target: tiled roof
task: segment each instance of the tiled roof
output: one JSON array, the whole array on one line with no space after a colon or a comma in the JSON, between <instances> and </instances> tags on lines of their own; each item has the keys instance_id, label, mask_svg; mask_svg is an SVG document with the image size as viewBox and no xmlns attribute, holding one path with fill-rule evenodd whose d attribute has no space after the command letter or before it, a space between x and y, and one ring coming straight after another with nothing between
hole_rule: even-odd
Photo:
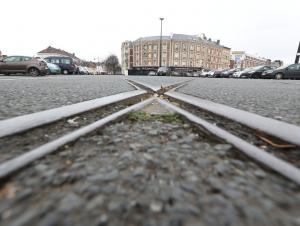
<instances>
[{"instance_id":1,"label":"tiled roof","mask_svg":"<svg viewBox=\"0 0 300 226\"><path fill-rule=\"evenodd\" d=\"M59 54L70 57L76 60L80 60L79 58L74 55L76 54L72 54L66 51L59 49L57 49L53 47L49 46L49 47L37 53L48 53Z\"/></svg>"},{"instance_id":2,"label":"tiled roof","mask_svg":"<svg viewBox=\"0 0 300 226\"><path fill-rule=\"evenodd\" d=\"M220 43L215 42L210 39L202 38L201 36L197 35L176 34L175 34L170 35L172 36L162 36L162 40L173 40L184 41L188 40L193 41L201 41L210 44L219 46L224 48L231 49L229 48L224 46L219 44ZM136 40L135 42L140 41L156 41L160 40L160 36L151 36L147 37L142 37Z\"/></svg>"}]
</instances>

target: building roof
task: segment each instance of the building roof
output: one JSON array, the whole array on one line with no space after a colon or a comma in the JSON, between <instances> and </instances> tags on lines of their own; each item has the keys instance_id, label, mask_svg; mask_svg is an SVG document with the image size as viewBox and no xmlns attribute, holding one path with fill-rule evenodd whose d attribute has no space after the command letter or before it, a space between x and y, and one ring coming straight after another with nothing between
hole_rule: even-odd
<instances>
[{"instance_id":1,"label":"building roof","mask_svg":"<svg viewBox=\"0 0 300 226\"><path fill-rule=\"evenodd\" d=\"M137 41L153 41L160 40L160 36L150 36L148 37L142 37L136 40ZM162 36L162 39L165 40L170 40L170 36Z\"/></svg>"},{"instance_id":2,"label":"building roof","mask_svg":"<svg viewBox=\"0 0 300 226\"><path fill-rule=\"evenodd\" d=\"M45 49L37 53L40 54L57 54L73 58L76 62L78 65L82 66L91 67L95 68L97 64L97 63L90 61L86 61L79 59L81 58L76 57L74 53L72 54L66 51L49 46Z\"/></svg>"},{"instance_id":3,"label":"building roof","mask_svg":"<svg viewBox=\"0 0 300 226\"><path fill-rule=\"evenodd\" d=\"M228 49L231 49L220 44L219 41L215 42L210 39L208 39L204 36L202 37L199 35L195 35L177 34L173 34L169 36L162 36L162 40L170 40L185 41L189 40L190 41L201 41L206 43L211 44ZM142 37L136 40L135 42L142 41L158 41L160 40L160 36L150 36L146 37Z\"/></svg>"},{"instance_id":4,"label":"building roof","mask_svg":"<svg viewBox=\"0 0 300 226\"><path fill-rule=\"evenodd\" d=\"M45 48L47 49L42 50L39 52L37 53L43 53L58 54L70 57L76 60L80 61L81 60L77 57L76 57L74 53L72 54L66 51L59 49L49 46L50 47Z\"/></svg>"}]
</instances>

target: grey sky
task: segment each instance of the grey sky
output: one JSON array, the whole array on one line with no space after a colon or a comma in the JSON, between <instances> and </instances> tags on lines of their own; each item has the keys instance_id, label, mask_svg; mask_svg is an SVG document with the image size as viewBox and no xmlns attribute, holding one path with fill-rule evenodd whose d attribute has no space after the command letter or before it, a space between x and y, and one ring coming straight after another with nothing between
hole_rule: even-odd
<instances>
[{"instance_id":1,"label":"grey sky","mask_svg":"<svg viewBox=\"0 0 300 226\"><path fill-rule=\"evenodd\" d=\"M220 39L222 44L229 47L233 50L245 50L250 53L273 59L281 59L288 63L293 62L295 57L297 47L300 40L300 17L299 13L300 5L300 0L174 0L166 1L158 0L111 0L107 1L95 0L53 0L49 1L37 0L0 0L1 27L0 32L0 49L4 54L13 55L11 54L33 55L50 45L54 47L73 52L80 58L91 60L97 57L102 59L112 52L120 56L121 42L125 40L134 40L143 36L159 35L160 29L159 17L166 17L163 26L163 32L165 36L171 33L198 34L204 33L213 40Z\"/></svg>"}]
</instances>

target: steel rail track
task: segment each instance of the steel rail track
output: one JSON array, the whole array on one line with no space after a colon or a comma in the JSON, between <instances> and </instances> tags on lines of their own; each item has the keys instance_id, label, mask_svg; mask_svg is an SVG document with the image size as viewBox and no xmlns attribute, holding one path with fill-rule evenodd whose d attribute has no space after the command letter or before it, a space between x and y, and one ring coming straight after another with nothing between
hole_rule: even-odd
<instances>
[{"instance_id":1,"label":"steel rail track","mask_svg":"<svg viewBox=\"0 0 300 226\"><path fill-rule=\"evenodd\" d=\"M208 131L214 135L227 142L231 144L248 156L257 161L272 169L276 172L282 175L300 185L300 170L296 167L289 163L268 153L264 150L259 148L236 136L190 113L185 110L178 107L163 100L157 98L158 102L168 108L180 114L192 122L203 127ZM296 142L296 145L300 140L300 136L298 142L296 139L300 133L300 128L296 126L286 123L272 119L267 118L248 112L237 109L232 109L236 114L242 112L245 114L241 117L235 116L239 119L243 119L247 117L255 117L247 121L251 123L253 119L254 120L259 119L259 123L260 122L267 127L269 123L275 123L275 126L270 126L265 130L263 126L258 128L254 127L254 129L258 129L263 131L268 134L275 136L273 131L269 134L269 130L279 125L282 127L283 131L279 136L276 132L276 137L282 138L283 137L288 137L291 133L295 132L299 133L290 140L292 140ZM176 92L174 91L185 84L183 82L176 87L171 88L171 90L163 93L163 96L170 97L175 100L183 102L188 103L199 108L198 103L198 98L188 95ZM203 103L209 103L214 107L220 105L209 101ZM238 121L234 116L229 119L244 124ZM230 109L231 107L226 106L222 105L225 109ZM206 104L202 104L203 108L207 110ZM147 84L143 82L142 86L146 86ZM276 129L279 134L281 130ZM182 98L183 95L186 98ZM282 136L283 133L286 136ZM214 113L218 115L217 113L213 112Z\"/></svg>"},{"instance_id":2,"label":"steel rail track","mask_svg":"<svg viewBox=\"0 0 300 226\"><path fill-rule=\"evenodd\" d=\"M40 126L44 125L75 115L102 107L111 104L145 94L147 92L143 90L135 90L105 97L99 98L78 103L43 111L25 115L12 118L0 121L0 138L3 137L19 133Z\"/></svg>"},{"instance_id":3,"label":"steel rail track","mask_svg":"<svg viewBox=\"0 0 300 226\"><path fill-rule=\"evenodd\" d=\"M164 91L164 92L170 89L177 88L189 82L194 79L191 79L185 81L172 83L171 83L164 85L159 86L155 86L142 82L129 79L126 79L127 82L132 85L133 83L134 87L139 87L141 89L148 89L154 92L155 93L160 93L161 90L168 89Z\"/></svg>"},{"instance_id":4,"label":"steel rail track","mask_svg":"<svg viewBox=\"0 0 300 226\"><path fill-rule=\"evenodd\" d=\"M83 127L59 138L12 159L1 164L0 165L0 179L4 179L23 167L44 156L57 150L64 145L74 141L83 136L133 111L138 110L153 102L155 100L164 106L178 113L186 118L191 122L205 129L215 136L220 138L231 144L248 156L255 160L272 169L276 172L284 176L299 185L300 185L300 170L291 164L272 155L259 148L236 136L194 115L187 111L159 98L153 97L112 114L89 125ZM156 94L160 94L164 97L172 98L178 101L189 103L193 105L193 101L197 103L197 98L186 95L184 102L182 98L178 98L177 92L167 90L173 90L177 87L184 85L187 81L183 82L171 84L154 90L150 87L147 88L150 89ZM137 86L136 96L148 93L142 87L147 87L147 83L140 84L137 82L133 82L132 86ZM278 121L276 120L271 120L269 122ZM249 113L251 117L253 113Z\"/></svg>"},{"instance_id":5,"label":"steel rail track","mask_svg":"<svg viewBox=\"0 0 300 226\"><path fill-rule=\"evenodd\" d=\"M70 133L52 141L30 151L26 153L0 164L0 180L10 175L20 169L26 166L34 161L47 155L55 151L61 147L67 144L76 140L81 137L90 133L111 122L116 120L121 117L133 111L138 110L144 107L152 102L155 98L148 98L148 99L119 111L108 116L93 123L76 130Z\"/></svg>"},{"instance_id":6,"label":"steel rail track","mask_svg":"<svg viewBox=\"0 0 300 226\"><path fill-rule=\"evenodd\" d=\"M300 170L292 165L272 155L240 138L212 124L192 114L187 111L180 108L168 102L161 99L157 99L158 102L164 106L178 113L186 118L191 122L196 124L204 128L208 131L214 135L231 144L248 156L257 161L267 166L277 172L293 181L299 185L300 185Z\"/></svg>"},{"instance_id":7,"label":"steel rail track","mask_svg":"<svg viewBox=\"0 0 300 226\"><path fill-rule=\"evenodd\" d=\"M165 93L166 96L182 102L186 103L198 108L211 112L215 114L229 119L237 122L255 130L261 131L272 136L296 145L300 147L300 127L288 123L265 117L249 112L224 105L205 100L192 96L186 94L180 93L174 91L170 91Z\"/></svg>"}]
</instances>

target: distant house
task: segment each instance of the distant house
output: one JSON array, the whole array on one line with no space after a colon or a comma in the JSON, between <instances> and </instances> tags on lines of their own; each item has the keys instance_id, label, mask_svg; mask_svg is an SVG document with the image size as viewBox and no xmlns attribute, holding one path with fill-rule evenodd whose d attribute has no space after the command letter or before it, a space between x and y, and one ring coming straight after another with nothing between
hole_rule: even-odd
<instances>
[{"instance_id":1,"label":"distant house","mask_svg":"<svg viewBox=\"0 0 300 226\"><path fill-rule=\"evenodd\" d=\"M77 57L76 57L74 53L72 54L66 51L49 46L49 47L45 49L38 52L37 55L42 58L44 58L50 56L63 56L72 58L77 64L81 64L82 60Z\"/></svg>"},{"instance_id":2,"label":"distant house","mask_svg":"<svg viewBox=\"0 0 300 226\"><path fill-rule=\"evenodd\" d=\"M87 61L82 60L75 55L75 53L70 53L64 50L58 49L51 46L50 46L45 49L38 52L37 55L38 56L42 58L45 58L49 56L63 56L72 58L77 65L82 66L88 67L91 68L96 68L96 64L95 62Z\"/></svg>"}]
</instances>

